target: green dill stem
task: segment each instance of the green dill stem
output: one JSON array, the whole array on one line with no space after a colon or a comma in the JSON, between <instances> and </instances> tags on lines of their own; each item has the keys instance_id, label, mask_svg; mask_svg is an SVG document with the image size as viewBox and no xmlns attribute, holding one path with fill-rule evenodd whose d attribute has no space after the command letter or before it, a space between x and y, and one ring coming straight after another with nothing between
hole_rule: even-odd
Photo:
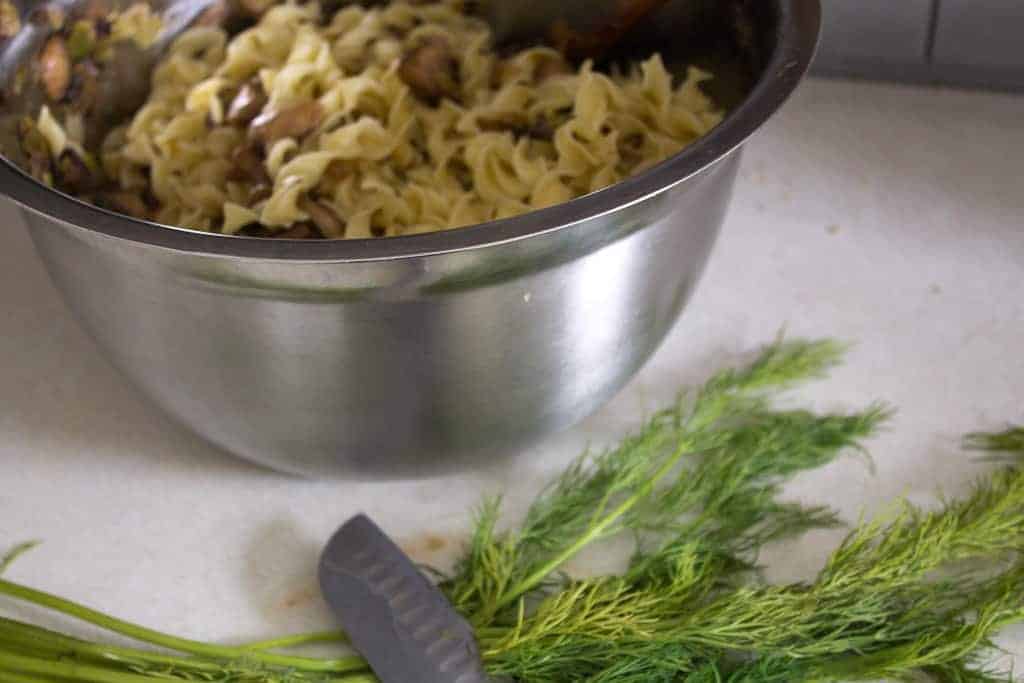
<instances>
[{"instance_id":1,"label":"green dill stem","mask_svg":"<svg viewBox=\"0 0 1024 683\"><path fill-rule=\"evenodd\" d=\"M327 643L348 644L349 640L343 631L327 631L299 634L272 639L251 642L238 646L248 651L261 651L299 647L305 645Z\"/></svg>"},{"instance_id":2,"label":"green dill stem","mask_svg":"<svg viewBox=\"0 0 1024 683\"><path fill-rule=\"evenodd\" d=\"M34 658L4 652L0 652L0 671L13 671L28 674L36 674L49 677L94 683L151 683L152 678L143 674L125 673L83 664L69 660L43 661ZM4 672L1 676L7 676Z\"/></svg>"},{"instance_id":3,"label":"green dill stem","mask_svg":"<svg viewBox=\"0 0 1024 683\"><path fill-rule=\"evenodd\" d=\"M216 673L223 671L223 666L216 662L190 657L186 657L163 654L110 645L100 645L73 638L39 627L0 617L0 651L5 647L19 646L22 653L33 649L45 651L50 654L94 659L101 663L126 664L149 664L170 666L185 670Z\"/></svg>"},{"instance_id":4,"label":"green dill stem","mask_svg":"<svg viewBox=\"0 0 1024 683\"><path fill-rule=\"evenodd\" d=\"M57 611L141 642L145 642L178 651L221 659L247 658L269 665L309 672L340 673L365 671L367 665L362 658L354 656L335 659L320 659L289 656L247 649L242 647L219 646L181 638L129 623L56 596L5 580L0 579L0 593Z\"/></svg>"},{"instance_id":5,"label":"green dill stem","mask_svg":"<svg viewBox=\"0 0 1024 683\"><path fill-rule=\"evenodd\" d=\"M637 491L601 520L594 524L571 545L544 565L516 584L496 602L495 610L506 607L514 602L541 583L553 572L599 537L613 524L627 513L653 491L656 484L671 472L688 451L689 442L683 442L674 452Z\"/></svg>"},{"instance_id":6,"label":"green dill stem","mask_svg":"<svg viewBox=\"0 0 1024 683\"><path fill-rule=\"evenodd\" d=\"M41 678L25 674L17 673L0 668L0 678L6 683L51 683L58 679L48 678Z\"/></svg>"}]
</instances>

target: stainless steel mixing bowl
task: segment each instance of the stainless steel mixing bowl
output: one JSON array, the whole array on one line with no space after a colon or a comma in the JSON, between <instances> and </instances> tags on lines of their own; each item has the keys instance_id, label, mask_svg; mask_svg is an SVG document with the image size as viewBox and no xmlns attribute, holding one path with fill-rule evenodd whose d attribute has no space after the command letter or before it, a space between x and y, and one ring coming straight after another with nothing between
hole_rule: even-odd
<instances>
[{"instance_id":1,"label":"stainless steel mixing bowl","mask_svg":"<svg viewBox=\"0 0 1024 683\"><path fill-rule=\"evenodd\" d=\"M379 477L423 474L516 451L522 444L578 421L604 403L645 363L675 322L694 289L723 220L735 178L741 144L776 111L804 75L818 38L819 0L709 0L702 3L699 23L692 22L694 0L677 0L635 34L624 48L660 49L682 62L705 57L742 96L722 125L677 156L628 181L571 202L512 219L437 234L376 240L317 242L222 236L154 225L89 206L35 182L6 159L0 165L0 189L21 206L37 250L71 309L117 367L154 401L182 423L236 455L293 473ZM30 37L20 36L4 45L0 59L8 66L28 58ZM685 6L686 27L672 17Z\"/></svg>"}]
</instances>

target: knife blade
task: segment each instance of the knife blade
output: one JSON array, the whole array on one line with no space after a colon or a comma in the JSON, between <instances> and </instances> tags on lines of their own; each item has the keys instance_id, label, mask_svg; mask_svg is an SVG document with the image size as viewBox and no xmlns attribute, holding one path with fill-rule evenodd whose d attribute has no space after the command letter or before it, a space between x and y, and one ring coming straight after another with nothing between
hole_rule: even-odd
<instances>
[{"instance_id":1,"label":"knife blade","mask_svg":"<svg viewBox=\"0 0 1024 683\"><path fill-rule=\"evenodd\" d=\"M329 541L320 558L319 577L322 593L356 649L367 661L382 683L488 683L472 627L451 605L443 594L416 567L401 549L365 515L358 515L344 524Z\"/></svg>"}]
</instances>

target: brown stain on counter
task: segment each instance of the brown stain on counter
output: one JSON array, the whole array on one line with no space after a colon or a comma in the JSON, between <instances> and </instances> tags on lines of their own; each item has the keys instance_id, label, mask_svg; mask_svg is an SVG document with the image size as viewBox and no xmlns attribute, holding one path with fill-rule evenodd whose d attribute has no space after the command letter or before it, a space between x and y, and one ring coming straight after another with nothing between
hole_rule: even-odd
<instances>
[{"instance_id":1,"label":"brown stain on counter","mask_svg":"<svg viewBox=\"0 0 1024 683\"><path fill-rule=\"evenodd\" d=\"M428 532L422 535L403 540L397 544L415 563L427 563L436 560L438 556L455 545L452 539L440 535L432 532Z\"/></svg>"},{"instance_id":2,"label":"brown stain on counter","mask_svg":"<svg viewBox=\"0 0 1024 683\"><path fill-rule=\"evenodd\" d=\"M284 595L274 606L275 609L284 610L294 610L306 608L318 600L320 595L318 586L311 582L308 582L287 591Z\"/></svg>"},{"instance_id":3,"label":"brown stain on counter","mask_svg":"<svg viewBox=\"0 0 1024 683\"><path fill-rule=\"evenodd\" d=\"M409 556L414 563L430 566L445 566L448 559L446 552L451 552L459 547L455 539L432 532L421 534L398 542L399 547ZM280 597L272 600L269 607L272 613L305 611L319 606L321 602L320 588L315 579L309 579L295 582L280 593Z\"/></svg>"}]
</instances>

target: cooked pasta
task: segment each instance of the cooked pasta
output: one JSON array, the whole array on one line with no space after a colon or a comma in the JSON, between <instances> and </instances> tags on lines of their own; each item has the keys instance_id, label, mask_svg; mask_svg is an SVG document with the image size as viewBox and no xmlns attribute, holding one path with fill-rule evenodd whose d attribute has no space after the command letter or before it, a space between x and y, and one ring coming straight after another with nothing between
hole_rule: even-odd
<instances>
[{"instance_id":1,"label":"cooked pasta","mask_svg":"<svg viewBox=\"0 0 1024 683\"><path fill-rule=\"evenodd\" d=\"M351 4L326 17L317 3L274 5L251 27L232 37L216 26L198 26L179 36L154 71L149 98L128 123L109 134L98 156L104 173L119 190L149 197L149 217L160 223L229 234L366 238L437 231L511 216L563 202L620 181L671 156L716 125L723 115L698 86L711 76L692 67L676 86L658 54L622 73L601 74L589 61L574 69L551 47L534 47L503 58L495 50L487 24L463 12L458 0L424 3L398 1L370 8ZM46 109L38 122L51 146L75 144ZM150 28L141 14L132 20Z\"/></svg>"}]
</instances>

